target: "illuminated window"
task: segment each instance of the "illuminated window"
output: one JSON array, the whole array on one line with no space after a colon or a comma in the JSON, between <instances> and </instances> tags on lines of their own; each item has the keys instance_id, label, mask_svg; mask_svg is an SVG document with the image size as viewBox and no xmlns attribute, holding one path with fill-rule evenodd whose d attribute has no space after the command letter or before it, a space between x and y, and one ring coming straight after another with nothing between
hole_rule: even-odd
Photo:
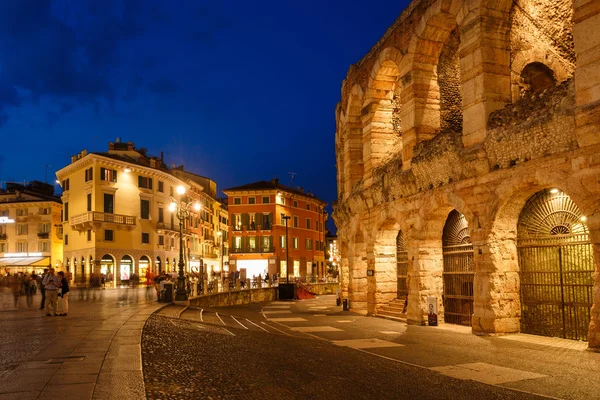
<instances>
[{"instance_id":1,"label":"illuminated window","mask_svg":"<svg viewBox=\"0 0 600 400\"><path fill-rule=\"evenodd\" d=\"M102 168L100 170L101 174L100 179L103 181L113 182L117 182L117 171L112 169L108 169Z\"/></svg>"},{"instance_id":2,"label":"illuminated window","mask_svg":"<svg viewBox=\"0 0 600 400\"><path fill-rule=\"evenodd\" d=\"M293 248L295 249L299 249L299 239L298 237L294 237L293 240Z\"/></svg>"}]
</instances>

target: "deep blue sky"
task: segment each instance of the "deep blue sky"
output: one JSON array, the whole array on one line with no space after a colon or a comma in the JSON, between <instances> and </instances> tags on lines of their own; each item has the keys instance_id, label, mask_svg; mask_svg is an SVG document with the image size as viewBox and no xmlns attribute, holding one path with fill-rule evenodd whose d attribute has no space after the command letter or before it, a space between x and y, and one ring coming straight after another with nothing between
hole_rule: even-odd
<instances>
[{"instance_id":1,"label":"deep blue sky","mask_svg":"<svg viewBox=\"0 0 600 400\"><path fill-rule=\"evenodd\" d=\"M70 156L82 151L106 151L108 142L120 137L158 156L164 151L167 164L184 164L187 170L216 180L219 189L279 177L282 183L290 184L290 172L295 172L294 186L302 186L330 204L336 197L334 140L335 130L335 105L340 99L341 84L350 65L362 57L401 13L409 1L307 0L203 1L123 0L0 0L0 181L46 180L54 182L54 172L70 163Z\"/></svg>"}]
</instances>

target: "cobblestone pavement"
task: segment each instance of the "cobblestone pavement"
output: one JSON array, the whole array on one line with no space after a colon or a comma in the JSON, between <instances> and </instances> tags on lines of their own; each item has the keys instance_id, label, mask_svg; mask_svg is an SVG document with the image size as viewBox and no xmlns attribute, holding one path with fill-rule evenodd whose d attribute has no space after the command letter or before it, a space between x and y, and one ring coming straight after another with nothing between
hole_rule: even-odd
<instances>
[{"instance_id":1,"label":"cobblestone pavement","mask_svg":"<svg viewBox=\"0 0 600 400\"><path fill-rule=\"evenodd\" d=\"M142 335L142 357L147 399L386 399L537 399L541 397L474 382L454 379L433 371L384 359L303 335L291 335L283 331L252 329L224 324L217 325L177 319L175 311L169 317L155 314L148 319ZM252 321L262 327L261 321ZM246 321L245 326L253 326Z\"/></svg>"}]
</instances>

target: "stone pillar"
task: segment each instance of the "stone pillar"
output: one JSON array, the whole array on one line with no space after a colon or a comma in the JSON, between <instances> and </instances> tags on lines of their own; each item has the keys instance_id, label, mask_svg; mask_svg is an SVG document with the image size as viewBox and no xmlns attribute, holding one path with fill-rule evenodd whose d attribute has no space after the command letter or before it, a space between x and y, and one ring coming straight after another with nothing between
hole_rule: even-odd
<instances>
[{"instance_id":1,"label":"stone pillar","mask_svg":"<svg viewBox=\"0 0 600 400\"><path fill-rule=\"evenodd\" d=\"M374 248L374 261L375 297L375 310L389 303L397 297L397 270L396 241L397 231L386 231L379 234L378 241Z\"/></svg>"},{"instance_id":2,"label":"stone pillar","mask_svg":"<svg viewBox=\"0 0 600 400\"><path fill-rule=\"evenodd\" d=\"M407 323L417 325L424 325L427 321L427 296L434 296L438 298L438 322L443 322L443 305L442 301L443 287L443 261L441 241L441 232L439 240L430 240L424 239L407 241L408 248L409 266L408 272L409 280L409 294L407 316Z\"/></svg>"},{"instance_id":3,"label":"stone pillar","mask_svg":"<svg viewBox=\"0 0 600 400\"><path fill-rule=\"evenodd\" d=\"M351 254L349 258L349 286L348 293L351 311L363 314L367 314L367 295L366 256L366 250L364 242L355 243L350 243Z\"/></svg>"},{"instance_id":4,"label":"stone pillar","mask_svg":"<svg viewBox=\"0 0 600 400\"><path fill-rule=\"evenodd\" d=\"M593 294L593 304L591 310L591 319L588 334L588 345L591 350L600 351L600 212L589 216L587 221L590 232L590 238L593 248L595 268Z\"/></svg>"},{"instance_id":5,"label":"stone pillar","mask_svg":"<svg viewBox=\"0 0 600 400\"><path fill-rule=\"evenodd\" d=\"M479 240L472 236L474 249L474 257L476 268L474 280L474 312L472 320L472 329L475 334L511 333L520 332L520 305L518 257L515 239L515 232L508 232L496 231L485 240Z\"/></svg>"},{"instance_id":6,"label":"stone pillar","mask_svg":"<svg viewBox=\"0 0 600 400\"><path fill-rule=\"evenodd\" d=\"M349 281L349 274L348 249L348 244L344 241L340 241L341 244L340 249L340 267L339 282L341 291L341 295L343 299L348 299Z\"/></svg>"},{"instance_id":7,"label":"stone pillar","mask_svg":"<svg viewBox=\"0 0 600 400\"><path fill-rule=\"evenodd\" d=\"M575 50L577 56L575 76L576 102L576 134L579 146L583 147L600 143L600 135L598 135L598 126L600 122L600 79L600 37L597 33L597 28L600 24L600 3L595 0L574 0L573 31Z\"/></svg>"},{"instance_id":8,"label":"stone pillar","mask_svg":"<svg viewBox=\"0 0 600 400\"><path fill-rule=\"evenodd\" d=\"M509 21L508 12L500 11L485 7L480 7L470 12L463 20L461 24L461 42L459 52L460 56L462 105L463 113L463 143L466 148L482 142L485 138L487 121L490 113L505 106L511 102L511 85L509 29Z\"/></svg>"},{"instance_id":9,"label":"stone pillar","mask_svg":"<svg viewBox=\"0 0 600 400\"><path fill-rule=\"evenodd\" d=\"M377 305L376 297L377 287L377 283L375 273L375 262L374 245L372 242L366 244L366 268L363 272L366 276L367 314L371 315L375 314ZM368 271L372 271L373 273L370 277Z\"/></svg>"}]
</instances>

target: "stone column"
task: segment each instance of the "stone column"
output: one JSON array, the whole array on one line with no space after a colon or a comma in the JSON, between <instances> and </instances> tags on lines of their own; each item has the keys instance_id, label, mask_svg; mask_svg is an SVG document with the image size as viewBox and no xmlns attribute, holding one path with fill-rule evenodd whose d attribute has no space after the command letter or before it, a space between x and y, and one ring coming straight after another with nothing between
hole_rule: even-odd
<instances>
[{"instance_id":1,"label":"stone column","mask_svg":"<svg viewBox=\"0 0 600 400\"><path fill-rule=\"evenodd\" d=\"M367 297L366 256L366 250L364 242L350 244L351 252L349 259L349 293L350 307L352 311L362 314L367 314Z\"/></svg>"},{"instance_id":2,"label":"stone column","mask_svg":"<svg viewBox=\"0 0 600 400\"><path fill-rule=\"evenodd\" d=\"M589 216L587 221L590 232L590 239L592 243L595 267L593 294L593 304L591 310L591 319L588 334L588 345L591 350L600 351L600 212Z\"/></svg>"},{"instance_id":3,"label":"stone column","mask_svg":"<svg viewBox=\"0 0 600 400\"><path fill-rule=\"evenodd\" d=\"M487 121L490 113L505 106L511 102L511 77L510 64L509 21L508 12L495 10L482 6L470 12L463 20L461 24L460 64L461 72L461 89L463 116L463 143L466 148L482 142L485 138Z\"/></svg>"},{"instance_id":4,"label":"stone column","mask_svg":"<svg viewBox=\"0 0 600 400\"><path fill-rule=\"evenodd\" d=\"M476 268L474 280L474 314L472 320L472 329L475 334L510 333L520 332L520 306L518 258L514 232L494 231L486 239L480 240L472 235L474 250L474 257Z\"/></svg>"},{"instance_id":5,"label":"stone column","mask_svg":"<svg viewBox=\"0 0 600 400\"><path fill-rule=\"evenodd\" d=\"M349 283L350 276L349 273L348 250L348 246L347 242L340 241L341 244L340 249L340 268L339 281L341 291L341 295L343 299L348 299Z\"/></svg>"},{"instance_id":6,"label":"stone column","mask_svg":"<svg viewBox=\"0 0 600 400\"><path fill-rule=\"evenodd\" d=\"M380 232L378 240L374 249L374 271L375 289L374 298L376 311L380 307L389 303L397 297L397 270L396 241L397 231L386 231Z\"/></svg>"},{"instance_id":7,"label":"stone column","mask_svg":"<svg viewBox=\"0 0 600 400\"><path fill-rule=\"evenodd\" d=\"M600 125L600 107L598 103L600 99L600 54L600 37L597 33L597 28L600 24L600 3L595 0L574 0L573 31L575 50L577 56L575 76L576 100L576 134L578 142L581 147L600 143L600 135L598 135L598 125Z\"/></svg>"},{"instance_id":8,"label":"stone column","mask_svg":"<svg viewBox=\"0 0 600 400\"><path fill-rule=\"evenodd\" d=\"M411 240L407 241L408 248L409 266L408 272L409 280L409 294L407 316L407 320L409 324L422 325L426 324L427 318L427 296L434 296L438 298L438 322L443 322L443 305L442 301L443 287L443 281L442 277L443 269L443 261L441 241L441 232L440 238L436 240L427 239Z\"/></svg>"}]
</instances>

